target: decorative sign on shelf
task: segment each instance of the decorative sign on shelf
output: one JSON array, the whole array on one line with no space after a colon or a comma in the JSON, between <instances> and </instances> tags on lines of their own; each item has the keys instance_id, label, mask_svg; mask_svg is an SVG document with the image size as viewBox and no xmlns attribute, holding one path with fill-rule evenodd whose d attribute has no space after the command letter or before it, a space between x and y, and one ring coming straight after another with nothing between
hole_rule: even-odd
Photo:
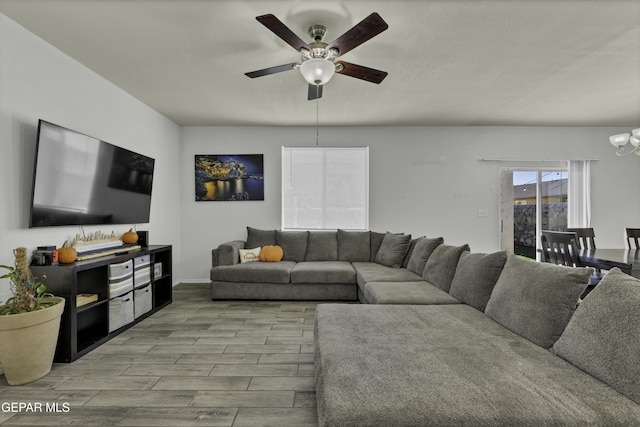
<instances>
[{"instance_id":1,"label":"decorative sign on shelf","mask_svg":"<svg viewBox=\"0 0 640 427\"><path fill-rule=\"evenodd\" d=\"M85 237L81 236L80 234L76 234L71 246L77 250L78 254L84 253L85 252L111 248L122 246L123 244L122 240L116 236L114 230L108 235L100 231L97 231Z\"/></svg>"}]
</instances>

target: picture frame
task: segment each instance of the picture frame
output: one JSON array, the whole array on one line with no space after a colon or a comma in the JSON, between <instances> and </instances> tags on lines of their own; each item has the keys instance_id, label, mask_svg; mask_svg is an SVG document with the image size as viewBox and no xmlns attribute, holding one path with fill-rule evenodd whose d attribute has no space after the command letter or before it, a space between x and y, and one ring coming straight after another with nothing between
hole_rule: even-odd
<instances>
[{"instance_id":1,"label":"picture frame","mask_svg":"<svg viewBox=\"0 0 640 427\"><path fill-rule=\"evenodd\" d=\"M200 154L195 156L194 167L195 201L264 201L264 154Z\"/></svg>"}]
</instances>

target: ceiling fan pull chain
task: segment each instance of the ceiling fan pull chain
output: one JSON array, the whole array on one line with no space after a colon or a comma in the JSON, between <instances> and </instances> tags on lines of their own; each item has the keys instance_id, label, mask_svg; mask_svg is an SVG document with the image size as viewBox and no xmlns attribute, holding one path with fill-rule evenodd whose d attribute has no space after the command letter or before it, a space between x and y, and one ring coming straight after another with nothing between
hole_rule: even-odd
<instances>
[{"instance_id":1,"label":"ceiling fan pull chain","mask_svg":"<svg viewBox=\"0 0 640 427\"><path fill-rule=\"evenodd\" d=\"M319 90L320 86L316 84L316 132L316 146L320 145L319 144Z\"/></svg>"}]
</instances>

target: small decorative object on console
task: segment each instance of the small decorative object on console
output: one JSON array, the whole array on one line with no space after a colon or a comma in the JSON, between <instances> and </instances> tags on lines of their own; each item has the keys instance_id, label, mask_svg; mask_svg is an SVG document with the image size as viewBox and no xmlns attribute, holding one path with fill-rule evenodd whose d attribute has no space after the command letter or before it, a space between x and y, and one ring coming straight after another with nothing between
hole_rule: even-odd
<instances>
[{"instance_id":1,"label":"small decorative object on console","mask_svg":"<svg viewBox=\"0 0 640 427\"><path fill-rule=\"evenodd\" d=\"M69 246L68 241L65 241L62 247L58 249L58 258L60 263L66 264L73 263L77 258L77 250L74 248Z\"/></svg>"},{"instance_id":2,"label":"small decorative object on console","mask_svg":"<svg viewBox=\"0 0 640 427\"><path fill-rule=\"evenodd\" d=\"M77 259L81 261L113 254L130 252L142 248L138 245L132 244L124 245L123 241L116 236L113 230L110 235L105 234L100 231L95 232L87 237L83 237L77 233L71 247L75 248L78 254Z\"/></svg>"},{"instance_id":3,"label":"small decorative object on console","mask_svg":"<svg viewBox=\"0 0 640 427\"><path fill-rule=\"evenodd\" d=\"M117 238L113 230L109 236L97 230L95 233L91 234L87 237L83 237L79 234L76 234L71 246L80 254L86 252L122 246L123 242Z\"/></svg>"},{"instance_id":4,"label":"small decorative object on console","mask_svg":"<svg viewBox=\"0 0 640 427\"><path fill-rule=\"evenodd\" d=\"M122 235L122 241L126 244L133 244L137 243L138 239L138 234L132 229L129 230Z\"/></svg>"}]
</instances>

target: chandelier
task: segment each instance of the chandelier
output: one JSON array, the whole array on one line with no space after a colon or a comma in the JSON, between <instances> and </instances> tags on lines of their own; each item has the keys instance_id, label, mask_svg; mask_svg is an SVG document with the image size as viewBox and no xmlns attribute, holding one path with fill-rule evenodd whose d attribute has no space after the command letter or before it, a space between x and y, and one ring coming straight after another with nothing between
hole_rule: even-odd
<instances>
[{"instance_id":1,"label":"chandelier","mask_svg":"<svg viewBox=\"0 0 640 427\"><path fill-rule=\"evenodd\" d=\"M609 138L612 145L617 148L616 154L619 156L623 156L629 154L634 153L640 157L640 128L638 128L633 130L631 134L627 133L620 134L614 135ZM633 147L631 150L625 152L624 148L629 141Z\"/></svg>"}]
</instances>

